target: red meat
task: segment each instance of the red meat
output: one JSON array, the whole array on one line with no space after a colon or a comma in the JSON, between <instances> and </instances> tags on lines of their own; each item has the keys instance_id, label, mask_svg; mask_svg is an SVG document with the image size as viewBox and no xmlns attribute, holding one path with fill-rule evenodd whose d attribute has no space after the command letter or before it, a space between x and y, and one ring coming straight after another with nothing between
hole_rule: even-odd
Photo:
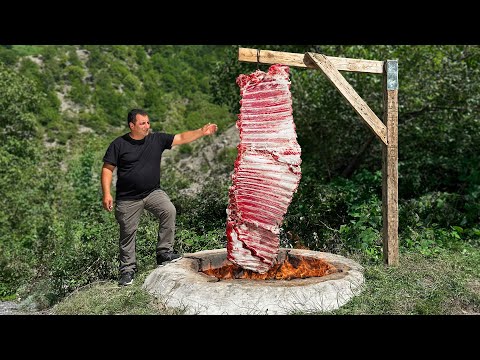
<instances>
[{"instance_id":1,"label":"red meat","mask_svg":"<svg viewBox=\"0 0 480 360\"><path fill-rule=\"evenodd\" d=\"M258 70L251 74L238 76L237 83L240 88L241 106L236 125L239 130L240 141L229 193L226 230L227 238L227 258L240 267L264 274L276 263L279 247L279 232L284 216L301 179L301 149L296 139L295 125L293 119L288 65L271 65L267 73Z\"/></svg>"}]
</instances>

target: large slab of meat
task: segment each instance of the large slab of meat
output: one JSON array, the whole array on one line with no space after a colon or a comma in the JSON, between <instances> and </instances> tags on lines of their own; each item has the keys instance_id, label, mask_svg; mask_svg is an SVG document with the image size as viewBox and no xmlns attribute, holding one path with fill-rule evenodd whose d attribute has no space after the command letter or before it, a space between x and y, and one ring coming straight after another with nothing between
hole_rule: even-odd
<instances>
[{"instance_id":1,"label":"large slab of meat","mask_svg":"<svg viewBox=\"0 0 480 360\"><path fill-rule=\"evenodd\" d=\"M292 103L290 90L289 67L277 64L271 66L267 73L258 70L251 74L238 76L236 82L240 88L241 106L236 125L239 130L240 140L232 181L229 191L229 203L227 209L227 258L240 267L264 274L276 263L279 247L279 232L284 216L301 179L301 150L297 140L292 113Z\"/></svg>"}]
</instances>

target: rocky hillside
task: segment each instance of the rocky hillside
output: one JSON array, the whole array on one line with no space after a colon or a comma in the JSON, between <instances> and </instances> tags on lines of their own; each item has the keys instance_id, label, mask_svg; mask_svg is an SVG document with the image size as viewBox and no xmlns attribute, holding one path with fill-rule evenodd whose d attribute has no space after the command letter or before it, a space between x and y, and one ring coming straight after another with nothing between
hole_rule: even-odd
<instances>
[{"instance_id":1,"label":"rocky hillside","mask_svg":"<svg viewBox=\"0 0 480 360\"><path fill-rule=\"evenodd\" d=\"M237 154L237 146L239 142L239 132L234 124L226 130L218 135L214 135L197 140L191 148L191 153L185 153L182 146L175 147L170 151L164 152L163 161L174 169L176 175L184 178L190 185L180 190L180 194L191 195L196 195L201 191L202 185L209 181L220 183L228 182L233 171L234 164Z\"/></svg>"}]
</instances>

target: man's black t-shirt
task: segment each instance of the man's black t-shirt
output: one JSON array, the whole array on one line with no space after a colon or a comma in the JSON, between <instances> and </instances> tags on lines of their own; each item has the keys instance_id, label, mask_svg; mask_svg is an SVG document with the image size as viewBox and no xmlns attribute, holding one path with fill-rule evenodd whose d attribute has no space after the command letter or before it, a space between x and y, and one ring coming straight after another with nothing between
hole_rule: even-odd
<instances>
[{"instance_id":1,"label":"man's black t-shirt","mask_svg":"<svg viewBox=\"0 0 480 360\"><path fill-rule=\"evenodd\" d=\"M142 140L133 140L128 133L116 139L111 143L106 152L103 161L117 167L116 200L128 200L141 199L145 197L155 190L160 188L160 166L162 153L166 149L170 149L175 135L157 132L148 135Z\"/></svg>"}]
</instances>

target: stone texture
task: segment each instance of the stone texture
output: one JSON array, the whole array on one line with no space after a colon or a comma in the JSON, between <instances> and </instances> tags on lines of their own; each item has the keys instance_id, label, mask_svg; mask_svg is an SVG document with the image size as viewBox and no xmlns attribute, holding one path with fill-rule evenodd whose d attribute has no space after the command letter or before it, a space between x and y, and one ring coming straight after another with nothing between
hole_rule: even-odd
<instances>
[{"instance_id":1,"label":"stone texture","mask_svg":"<svg viewBox=\"0 0 480 360\"><path fill-rule=\"evenodd\" d=\"M164 300L167 306L184 309L186 314L213 315L243 315L309 313L336 309L343 305L360 292L364 283L363 268L358 263L339 255L323 252L295 249L282 249L282 251L288 251L293 255L300 255L322 259L342 270L342 272L320 277L289 280L247 280L243 279L227 280L220 280L200 272L202 262L209 262L218 266L224 262L228 262L226 249L216 249L187 254L180 260L155 269L146 279L143 286L149 293Z\"/></svg>"}]
</instances>

